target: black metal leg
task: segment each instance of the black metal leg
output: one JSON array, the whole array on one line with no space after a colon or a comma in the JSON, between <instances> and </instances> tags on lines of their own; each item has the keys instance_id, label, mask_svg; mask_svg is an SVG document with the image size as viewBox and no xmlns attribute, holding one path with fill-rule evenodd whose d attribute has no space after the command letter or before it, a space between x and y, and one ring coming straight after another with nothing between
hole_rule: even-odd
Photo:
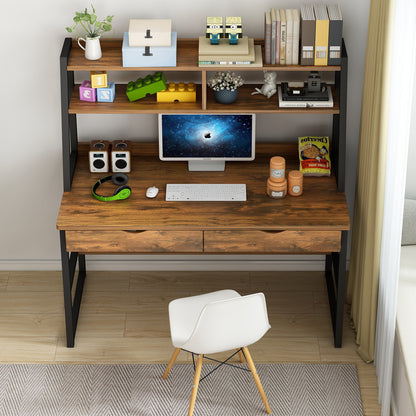
<instances>
[{"instance_id":1,"label":"black metal leg","mask_svg":"<svg viewBox=\"0 0 416 416\"><path fill-rule=\"evenodd\" d=\"M80 307L84 283L85 282L86 272L85 255L79 255L75 252L69 254L66 249L66 240L65 231L60 231L61 254L63 289L64 298L65 318L67 343L67 347L71 348L74 346L74 342ZM72 289L74 281L77 259L79 263L79 267L78 276L74 298L72 300Z\"/></svg>"},{"instance_id":2,"label":"black metal leg","mask_svg":"<svg viewBox=\"0 0 416 416\"><path fill-rule=\"evenodd\" d=\"M347 231L342 231L341 238L341 251L326 256L325 272L330 310L334 336L334 346L338 348L342 347L343 321L344 304L345 300L346 270L347 233Z\"/></svg>"}]
</instances>

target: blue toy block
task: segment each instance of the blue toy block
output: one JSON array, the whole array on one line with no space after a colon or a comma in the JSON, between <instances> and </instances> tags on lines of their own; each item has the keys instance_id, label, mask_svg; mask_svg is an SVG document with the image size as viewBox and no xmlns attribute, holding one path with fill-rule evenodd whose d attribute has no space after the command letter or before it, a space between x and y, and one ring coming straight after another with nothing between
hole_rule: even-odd
<instances>
[{"instance_id":1,"label":"blue toy block","mask_svg":"<svg viewBox=\"0 0 416 416\"><path fill-rule=\"evenodd\" d=\"M113 82L108 82L106 87L101 88L97 88L96 92L97 96L97 101L100 102L113 102L115 97L115 83Z\"/></svg>"},{"instance_id":2,"label":"blue toy block","mask_svg":"<svg viewBox=\"0 0 416 416\"><path fill-rule=\"evenodd\" d=\"M129 46L129 32L124 33L122 48L122 57L123 67L176 67L177 37L177 32L171 32L171 46L157 47L150 47L150 55L146 55L146 47L133 47Z\"/></svg>"}]
</instances>

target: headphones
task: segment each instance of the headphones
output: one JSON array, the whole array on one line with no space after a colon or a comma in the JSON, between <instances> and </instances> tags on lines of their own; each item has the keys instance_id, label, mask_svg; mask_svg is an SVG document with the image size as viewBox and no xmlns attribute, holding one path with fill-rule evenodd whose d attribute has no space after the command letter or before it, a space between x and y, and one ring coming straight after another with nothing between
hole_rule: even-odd
<instances>
[{"instance_id":1,"label":"headphones","mask_svg":"<svg viewBox=\"0 0 416 416\"><path fill-rule=\"evenodd\" d=\"M95 198L101 201L110 201L127 199L131 193L131 188L125 184L128 182L128 175L121 173L117 173L112 175L105 177L99 180L93 185L92 189L92 193ZM113 196L102 196L97 194L96 192L98 188L101 184L111 180L117 187L114 192Z\"/></svg>"}]
</instances>

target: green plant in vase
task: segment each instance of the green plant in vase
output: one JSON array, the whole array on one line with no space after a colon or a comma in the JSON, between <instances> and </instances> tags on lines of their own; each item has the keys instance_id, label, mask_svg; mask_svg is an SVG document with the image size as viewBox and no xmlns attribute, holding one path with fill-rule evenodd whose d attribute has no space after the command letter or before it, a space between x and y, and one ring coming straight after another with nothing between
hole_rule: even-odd
<instances>
[{"instance_id":1,"label":"green plant in vase","mask_svg":"<svg viewBox=\"0 0 416 416\"><path fill-rule=\"evenodd\" d=\"M92 60L100 59L102 55L101 52L100 42L99 40L101 35L112 30L112 21L114 17L113 15L109 15L103 19L98 19L95 8L91 5L92 12L89 12L87 8L82 12L75 12L75 15L73 19L74 25L65 28L70 33L76 32L78 44L85 52L85 58ZM78 35L81 28L85 33L85 38L79 37ZM85 42L85 47L80 44L80 40Z\"/></svg>"}]
</instances>

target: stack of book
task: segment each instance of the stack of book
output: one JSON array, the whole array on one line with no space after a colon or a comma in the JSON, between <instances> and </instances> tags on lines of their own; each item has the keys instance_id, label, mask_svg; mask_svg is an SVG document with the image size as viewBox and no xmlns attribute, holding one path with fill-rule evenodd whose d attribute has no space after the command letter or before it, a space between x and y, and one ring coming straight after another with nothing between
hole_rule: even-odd
<instances>
[{"instance_id":1,"label":"stack of book","mask_svg":"<svg viewBox=\"0 0 416 416\"><path fill-rule=\"evenodd\" d=\"M220 66L227 67L262 67L262 58L261 45L254 45L254 39L244 36L239 40L238 44L230 44L228 39L221 38L218 44L211 44L209 39L204 36L199 36L199 45L198 58L200 67Z\"/></svg>"},{"instance_id":2,"label":"stack of book","mask_svg":"<svg viewBox=\"0 0 416 416\"><path fill-rule=\"evenodd\" d=\"M301 7L300 12L296 9L284 9L278 10L272 9L265 13L265 45L264 58L265 64L278 65L325 65L340 65L341 61L342 31L343 21L339 5L306 4Z\"/></svg>"},{"instance_id":3,"label":"stack of book","mask_svg":"<svg viewBox=\"0 0 416 416\"><path fill-rule=\"evenodd\" d=\"M298 9L272 9L265 13L265 63L275 65L297 65L299 61L300 18Z\"/></svg>"}]
</instances>

